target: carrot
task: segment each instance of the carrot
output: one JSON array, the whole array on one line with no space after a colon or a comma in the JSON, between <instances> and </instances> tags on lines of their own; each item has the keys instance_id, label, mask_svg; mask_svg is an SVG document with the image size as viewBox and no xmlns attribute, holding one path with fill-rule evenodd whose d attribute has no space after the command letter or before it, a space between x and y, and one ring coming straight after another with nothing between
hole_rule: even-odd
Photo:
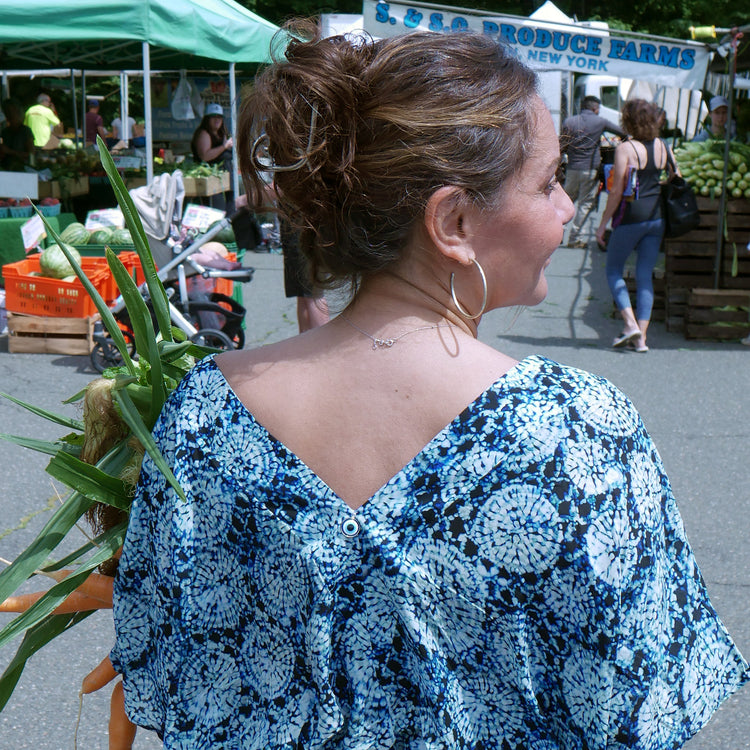
<instances>
[{"instance_id":1,"label":"carrot","mask_svg":"<svg viewBox=\"0 0 750 750\"><path fill-rule=\"evenodd\" d=\"M90 597L98 599L110 606L112 605L114 577L96 573L91 573L75 590ZM76 571L74 570L66 569L52 572L44 572L43 574L58 582L63 580Z\"/></svg>"},{"instance_id":2,"label":"carrot","mask_svg":"<svg viewBox=\"0 0 750 750\"><path fill-rule=\"evenodd\" d=\"M109 656L106 656L95 669L90 672L84 679L81 686L81 693L88 694L98 690L113 680L118 674L115 670L110 660Z\"/></svg>"},{"instance_id":3,"label":"carrot","mask_svg":"<svg viewBox=\"0 0 750 750\"><path fill-rule=\"evenodd\" d=\"M57 607L53 610L53 614L66 614L83 611L111 608L113 602L106 603L100 599L84 595L75 590ZM25 612L43 596L48 591L41 591L32 593L9 597L0 604L0 612Z\"/></svg>"},{"instance_id":4,"label":"carrot","mask_svg":"<svg viewBox=\"0 0 750 750\"><path fill-rule=\"evenodd\" d=\"M125 710L123 683L120 681L115 686L112 693L110 708L109 733L109 750L132 750L137 728L127 717Z\"/></svg>"}]
</instances>

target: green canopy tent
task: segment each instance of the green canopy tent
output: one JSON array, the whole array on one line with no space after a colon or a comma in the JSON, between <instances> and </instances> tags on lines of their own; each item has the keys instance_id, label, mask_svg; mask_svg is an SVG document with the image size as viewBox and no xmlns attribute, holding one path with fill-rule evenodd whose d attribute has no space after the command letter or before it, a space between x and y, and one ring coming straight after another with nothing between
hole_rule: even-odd
<instances>
[{"instance_id":1,"label":"green canopy tent","mask_svg":"<svg viewBox=\"0 0 750 750\"><path fill-rule=\"evenodd\" d=\"M146 119L147 176L150 182L153 175L153 142L150 115L150 70L213 70L220 63L228 64L233 130L236 122L236 65L261 63L270 60L271 39L279 28L230 0L64 0L3 0L0 15L0 71L61 68L84 71L141 69L144 76L144 104Z\"/></svg>"}]
</instances>

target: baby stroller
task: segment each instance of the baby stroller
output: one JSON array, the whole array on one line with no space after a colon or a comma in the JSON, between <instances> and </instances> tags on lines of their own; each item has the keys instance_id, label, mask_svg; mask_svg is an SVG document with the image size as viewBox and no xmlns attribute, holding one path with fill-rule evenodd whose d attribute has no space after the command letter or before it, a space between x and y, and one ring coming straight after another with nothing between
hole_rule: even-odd
<instances>
[{"instance_id":1,"label":"baby stroller","mask_svg":"<svg viewBox=\"0 0 750 750\"><path fill-rule=\"evenodd\" d=\"M172 323L186 334L187 338L200 344L222 350L241 349L246 341L243 327L246 311L235 299L219 292L202 290L200 281L209 282L216 279L227 279L239 284L252 281L254 269L223 258L199 253L201 247L227 228L239 213L223 219L200 235L179 228L184 193L181 172L159 176L149 187L131 190L130 194L139 212L159 276L167 293ZM94 344L90 357L93 368L98 372L121 365L121 357L100 321L94 329ZM110 309L123 331L124 338L134 347L130 354L135 355L133 334L123 298L119 296ZM150 306L146 283L140 285L141 294Z\"/></svg>"}]
</instances>

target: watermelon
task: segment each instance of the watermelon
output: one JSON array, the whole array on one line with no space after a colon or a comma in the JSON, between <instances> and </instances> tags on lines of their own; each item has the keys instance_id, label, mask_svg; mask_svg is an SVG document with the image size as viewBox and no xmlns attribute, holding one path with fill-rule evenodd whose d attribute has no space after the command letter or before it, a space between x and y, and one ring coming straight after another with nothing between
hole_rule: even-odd
<instances>
[{"instance_id":1,"label":"watermelon","mask_svg":"<svg viewBox=\"0 0 750 750\"><path fill-rule=\"evenodd\" d=\"M220 231L218 234L214 235L213 240L223 244L232 244L236 242L234 231L230 223L230 225ZM218 225L221 222L215 222L209 227L209 231Z\"/></svg>"},{"instance_id":2,"label":"watermelon","mask_svg":"<svg viewBox=\"0 0 750 750\"><path fill-rule=\"evenodd\" d=\"M62 242L72 245L84 245L88 243L89 236L89 232L82 223L74 222L66 227L59 235Z\"/></svg>"},{"instance_id":3,"label":"watermelon","mask_svg":"<svg viewBox=\"0 0 750 750\"><path fill-rule=\"evenodd\" d=\"M43 250L39 257L40 272L43 276L60 279L75 275L75 271L59 246L55 244ZM75 247L66 244L66 248L79 266L81 262L81 258Z\"/></svg>"},{"instance_id":4,"label":"watermelon","mask_svg":"<svg viewBox=\"0 0 750 750\"><path fill-rule=\"evenodd\" d=\"M110 245L114 246L133 245L132 238L128 229L117 229L112 231L109 243Z\"/></svg>"},{"instance_id":5,"label":"watermelon","mask_svg":"<svg viewBox=\"0 0 750 750\"><path fill-rule=\"evenodd\" d=\"M88 244L96 244L101 245L110 244L112 232L110 229L102 228L92 231L89 237Z\"/></svg>"}]
</instances>

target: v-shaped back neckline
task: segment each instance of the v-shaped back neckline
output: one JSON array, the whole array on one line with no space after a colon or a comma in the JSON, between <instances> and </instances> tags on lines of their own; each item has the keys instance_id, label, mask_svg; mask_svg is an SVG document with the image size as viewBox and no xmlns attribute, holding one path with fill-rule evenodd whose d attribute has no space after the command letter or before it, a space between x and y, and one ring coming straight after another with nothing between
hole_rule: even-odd
<instances>
[{"instance_id":1,"label":"v-shaped back neckline","mask_svg":"<svg viewBox=\"0 0 750 750\"><path fill-rule=\"evenodd\" d=\"M474 408L491 393L506 384L510 376L516 376L524 371L531 362L539 358L533 355L523 359L497 378L470 402L432 437L418 452L397 471L383 483L360 504L355 507L348 502L335 490L297 453L290 448L257 419L236 393L217 364L211 358L211 363L221 379L228 394L256 428L261 431L266 438L285 452L292 461L330 498L339 503L352 514L358 514L370 509L374 501L396 482L414 465L424 458L438 442L462 420L465 414Z\"/></svg>"}]
</instances>

